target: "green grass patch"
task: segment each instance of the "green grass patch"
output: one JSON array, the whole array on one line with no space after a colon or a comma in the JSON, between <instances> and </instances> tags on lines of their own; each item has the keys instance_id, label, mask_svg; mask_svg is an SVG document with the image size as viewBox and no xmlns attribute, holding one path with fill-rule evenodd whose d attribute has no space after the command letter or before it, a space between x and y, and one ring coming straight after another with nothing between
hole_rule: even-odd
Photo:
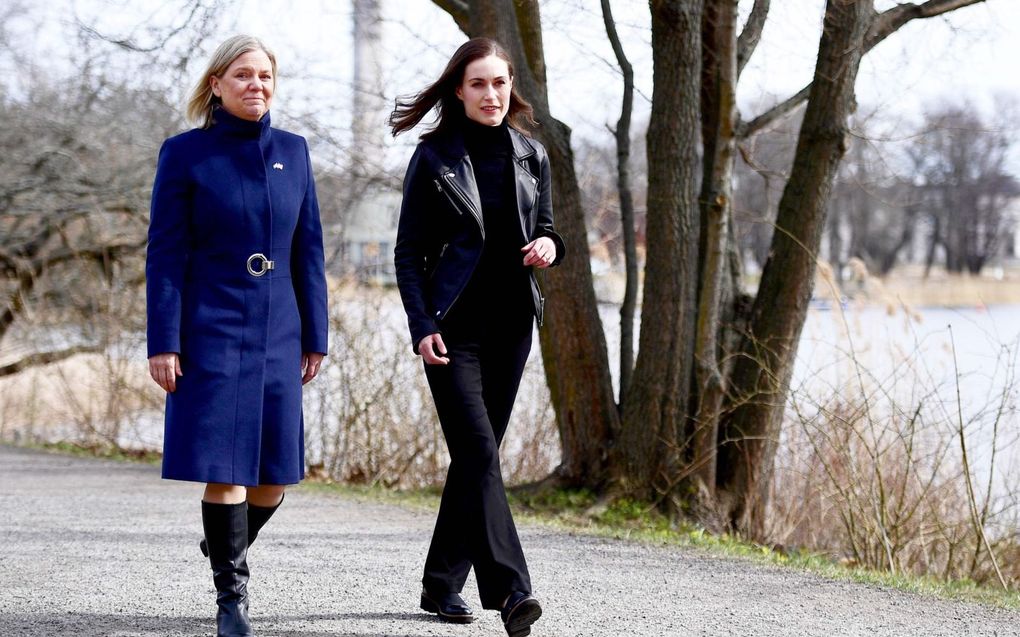
<instances>
[{"instance_id":1,"label":"green grass patch","mask_svg":"<svg viewBox=\"0 0 1020 637\"><path fill-rule=\"evenodd\" d=\"M670 519L651 503L622 498L603 502L590 491L554 490L541 490L532 494L523 489L511 492L510 499L516 517L521 521L596 536L701 550L715 556L749 560L762 564L798 569L832 579L882 586L945 599L974 602L1015 610L1020 609L1020 593L966 580L944 580L932 577L882 571L859 567L829 555L800 549L791 550L784 547L770 547L748 542L732 535L711 533L695 525Z\"/></svg>"},{"instance_id":2,"label":"green grass patch","mask_svg":"<svg viewBox=\"0 0 1020 637\"><path fill-rule=\"evenodd\" d=\"M1020 611L1020 593L1007 591L969 581L950 581L907 574L898 574L857 567L825 554L801 550L790 550L751 543L734 536L713 534L698 526L672 520L649 503L625 498L602 502L595 493L585 490L541 489L533 491L522 488L510 490L509 497L515 517L519 522L562 531L599 537L700 550L714 556L749 560L760 564L797 569L831 579L881 586L949 600L973 602ZM430 510L438 508L440 492L437 488L399 491L377 486L349 485L313 481L303 483L301 488L316 492Z\"/></svg>"},{"instance_id":3,"label":"green grass patch","mask_svg":"<svg viewBox=\"0 0 1020 637\"><path fill-rule=\"evenodd\" d=\"M157 464L161 461L162 455L159 451L123 449L114 445L97 443L85 444L63 441L61 442L30 444L24 446L50 452L82 457L89 457L149 464Z\"/></svg>"}]
</instances>

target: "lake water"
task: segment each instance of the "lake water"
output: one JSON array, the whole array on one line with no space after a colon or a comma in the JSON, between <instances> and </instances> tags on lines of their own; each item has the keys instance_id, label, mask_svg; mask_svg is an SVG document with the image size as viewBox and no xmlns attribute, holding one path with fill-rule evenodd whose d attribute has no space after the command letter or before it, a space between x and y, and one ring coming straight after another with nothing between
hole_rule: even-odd
<instances>
[{"instance_id":1,"label":"lake water","mask_svg":"<svg viewBox=\"0 0 1020 637\"><path fill-rule=\"evenodd\" d=\"M1020 348L1020 304L956 309L935 307L889 312L877 307L851 305L830 310L811 309L803 330L791 385L789 423L797 418L794 401L802 414L831 404L835 398L855 399L867 395L872 416L880 427L893 411L919 411L928 430L942 437L958 437L961 423L977 483L984 484L995 450L995 492L1004 493L1015 489L1020 480L1020 421L1017 410L1017 367ZM619 308L614 304L600 306L615 378L618 367Z\"/></svg>"},{"instance_id":2,"label":"lake water","mask_svg":"<svg viewBox=\"0 0 1020 637\"><path fill-rule=\"evenodd\" d=\"M958 450L961 439L965 443L977 483L985 484L994 461L993 491L1003 494L1016 489L1020 468L1020 420L1017 409L1017 367L1020 348L1020 304L973 308L924 308L912 314L902 310L890 314L873 307L811 312L804 328L793 379L791 399L809 406L823 404L834 396L868 396L876 419L890 419L894 412L908 418L916 414L925 427L946 439L952 438Z\"/></svg>"}]
</instances>

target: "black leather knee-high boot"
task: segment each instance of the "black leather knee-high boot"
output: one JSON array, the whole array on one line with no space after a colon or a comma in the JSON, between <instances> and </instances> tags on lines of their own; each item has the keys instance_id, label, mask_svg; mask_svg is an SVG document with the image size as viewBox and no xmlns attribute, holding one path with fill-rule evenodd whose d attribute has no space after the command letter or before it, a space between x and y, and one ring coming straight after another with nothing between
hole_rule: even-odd
<instances>
[{"instance_id":1,"label":"black leather knee-high boot","mask_svg":"<svg viewBox=\"0 0 1020 637\"><path fill-rule=\"evenodd\" d=\"M283 502L285 495L283 495L278 503L271 507L265 507L249 504L247 516L248 526L248 545L250 547L257 537L259 532L268 521L275 513Z\"/></svg>"},{"instance_id":2,"label":"black leather knee-high boot","mask_svg":"<svg viewBox=\"0 0 1020 637\"><path fill-rule=\"evenodd\" d=\"M285 493L276 505L269 507L264 507L248 504L247 514L248 532L248 546L250 547L257 537L259 532L281 505L285 496ZM204 539L200 541L200 549L203 555L207 557L209 556L206 540Z\"/></svg>"},{"instance_id":3,"label":"black leather knee-high boot","mask_svg":"<svg viewBox=\"0 0 1020 637\"><path fill-rule=\"evenodd\" d=\"M254 637L248 615L247 585L249 574L246 558L248 541L247 516L247 504L216 504L202 501L203 523L215 587L217 591L217 637Z\"/></svg>"}]
</instances>

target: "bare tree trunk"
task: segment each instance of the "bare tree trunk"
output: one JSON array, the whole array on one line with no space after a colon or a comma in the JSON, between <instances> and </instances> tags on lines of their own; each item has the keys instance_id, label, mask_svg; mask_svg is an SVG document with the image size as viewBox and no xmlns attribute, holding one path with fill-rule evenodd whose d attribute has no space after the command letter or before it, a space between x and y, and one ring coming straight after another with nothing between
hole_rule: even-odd
<instances>
[{"instance_id":1,"label":"bare tree trunk","mask_svg":"<svg viewBox=\"0 0 1020 637\"><path fill-rule=\"evenodd\" d=\"M934 264L935 256L937 248L941 241L941 223L940 218L937 214L932 216L932 229L925 257L925 264L923 278L928 279L932 268Z\"/></svg>"},{"instance_id":2,"label":"bare tree trunk","mask_svg":"<svg viewBox=\"0 0 1020 637\"><path fill-rule=\"evenodd\" d=\"M614 132L617 152L617 186L619 199L626 275L624 296L620 311L620 345L619 404L624 404L633 371L634 320L637 302L638 268L636 246L635 214L630 179L630 126L633 107L634 77L633 69L624 51L618 35L609 0L601 0L602 11L607 35L611 43L623 76L623 92L621 114Z\"/></svg>"},{"instance_id":3,"label":"bare tree trunk","mask_svg":"<svg viewBox=\"0 0 1020 637\"><path fill-rule=\"evenodd\" d=\"M855 106L854 86L864 48L864 39L873 18L872 0L827 0L817 63L791 174L780 203L770 257L766 262L751 318L750 332L731 376L730 413L722 424L718 486L728 511L729 525L755 535L761 534L762 515L772 475L772 469L793 364L812 289L818 248L825 223L826 205L837 168L846 149L847 121Z\"/></svg>"},{"instance_id":4,"label":"bare tree trunk","mask_svg":"<svg viewBox=\"0 0 1020 637\"><path fill-rule=\"evenodd\" d=\"M732 182L735 156L736 92L738 54L736 26L737 0L726 0L706 4L703 19L701 117L704 150L701 198L699 292L695 340L695 375L696 391L693 424L692 474L706 494L713 495L716 481L716 455L718 422L725 386L718 358L721 303L724 297L729 218L732 208Z\"/></svg>"},{"instance_id":5,"label":"bare tree trunk","mask_svg":"<svg viewBox=\"0 0 1020 637\"><path fill-rule=\"evenodd\" d=\"M568 255L558 268L542 280L547 300L545 326L539 331L544 367L556 413L563 458L556 474L565 484L601 488L609 476L609 451L619 427L620 417L614 398L607 346L594 293L584 217L569 139L569 128L546 113L537 113L546 125L539 136L549 152L553 175L553 199L557 226L564 238Z\"/></svg>"},{"instance_id":6,"label":"bare tree trunk","mask_svg":"<svg viewBox=\"0 0 1020 637\"><path fill-rule=\"evenodd\" d=\"M829 206L827 224L828 252L828 260L832 268L835 281L839 284L843 284L843 243L840 231L843 217L847 216L844 209L846 204L842 197L836 196L832 197ZM853 253L853 247L856 235L854 233L851 238L851 256ZM856 233L856 229L851 232Z\"/></svg>"},{"instance_id":7,"label":"bare tree trunk","mask_svg":"<svg viewBox=\"0 0 1020 637\"><path fill-rule=\"evenodd\" d=\"M630 390L623 406L624 420L616 450L618 463L614 468L624 487L645 495L672 492L678 471L681 432L685 430L694 351L692 337L695 328L697 255L699 229L696 193L696 167L700 125L699 113L702 3L697 0L651 0L654 92L647 140L649 173L647 224L647 250L639 350Z\"/></svg>"},{"instance_id":8,"label":"bare tree trunk","mask_svg":"<svg viewBox=\"0 0 1020 637\"><path fill-rule=\"evenodd\" d=\"M899 255L913 240L916 225L918 217L918 206L914 203L910 203L905 206L903 212L905 218L902 224L900 236L895 246L882 256L879 266L879 274L882 276L888 275L896 264Z\"/></svg>"},{"instance_id":9,"label":"bare tree trunk","mask_svg":"<svg viewBox=\"0 0 1020 637\"><path fill-rule=\"evenodd\" d=\"M553 118L549 110L545 79L540 14L537 0L473 0L469 3L443 0L435 3L449 12L468 35L493 37L508 49L514 61L516 86L535 108L536 119L542 124L535 134L548 150L552 172L553 200L556 224L565 241L566 257L560 266L543 278L542 284L547 300L545 323L540 335L544 366L556 412L563 457L554 477L561 483L601 488L608 477L608 450L619 422L609 368L607 346L598 313L590 265L586 230L571 147L569 127Z\"/></svg>"},{"instance_id":10,"label":"bare tree trunk","mask_svg":"<svg viewBox=\"0 0 1020 637\"><path fill-rule=\"evenodd\" d=\"M557 475L572 484L603 488L609 475L637 496L680 493L681 463L694 455L689 446L698 294L700 218L695 188L700 118L701 33L703 0L651 0L654 80L652 113L648 137L648 236L641 333L633 374L619 412L614 403L606 346L597 311L568 128L549 115L538 0L432 0L448 11L466 33L498 37L514 56L517 86L533 104L543 127L536 133L550 151L557 222L567 242L567 260L544 281L550 305L541 339L546 372L556 410L564 455ZM833 171L840 155L853 95L853 81L861 55L911 19L933 17L983 0L928 0L920 4L902 4L876 15L870 1L829 0L814 85L751 121L736 125L738 139L753 134L811 97L792 175L780 207L779 226L754 309L748 312L736 278L739 259L723 238L730 273L721 289L723 321L737 323L723 334L727 343L746 320L749 336L733 371L722 413L729 415L718 431L721 447L716 483L731 504L731 520L743 525L760 507L771 477L772 458L796 343L804 319ZM743 68L761 34L770 1L756 0L738 44L737 69Z\"/></svg>"},{"instance_id":11,"label":"bare tree trunk","mask_svg":"<svg viewBox=\"0 0 1020 637\"><path fill-rule=\"evenodd\" d=\"M857 256L870 265L873 254L869 251L867 238L873 234L873 208L865 190L872 181L872 177L867 158L864 153L864 143L857 142L853 144L850 151L854 159L854 174L852 178L856 185L851 192L848 207L856 221L859 233L855 238L854 249L850 256Z\"/></svg>"}]
</instances>

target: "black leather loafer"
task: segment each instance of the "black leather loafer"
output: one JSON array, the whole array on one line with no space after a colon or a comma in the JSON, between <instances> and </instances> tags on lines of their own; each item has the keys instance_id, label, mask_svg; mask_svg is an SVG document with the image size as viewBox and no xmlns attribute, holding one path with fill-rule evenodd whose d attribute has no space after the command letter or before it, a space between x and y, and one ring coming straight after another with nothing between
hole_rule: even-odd
<instances>
[{"instance_id":1,"label":"black leather loafer","mask_svg":"<svg viewBox=\"0 0 1020 637\"><path fill-rule=\"evenodd\" d=\"M526 593L515 591L509 597L501 612L501 617L509 637L524 637L531 634L530 626L541 617L542 610L538 600Z\"/></svg>"},{"instance_id":2,"label":"black leather loafer","mask_svg":"<svg viewBox=\"0 0 1020 637\"><path fill-rule=\"evenodd\" d=\"M433 596L424 590L421 595L420 609L437 615L443 621L454 623L470 623L474 621L475 617L472 610L458 593L451 592L438 596Z\"/></svg>"}]
</instances>

